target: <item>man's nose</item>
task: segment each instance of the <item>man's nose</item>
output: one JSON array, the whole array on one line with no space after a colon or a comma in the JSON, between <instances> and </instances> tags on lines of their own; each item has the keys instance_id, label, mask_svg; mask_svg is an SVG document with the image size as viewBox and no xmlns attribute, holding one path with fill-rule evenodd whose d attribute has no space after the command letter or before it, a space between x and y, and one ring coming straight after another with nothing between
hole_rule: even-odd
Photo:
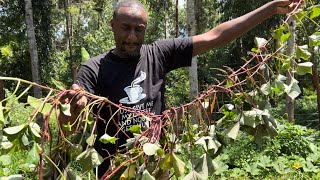
<instances>
[{"instance_id":1,"label":"man's nose","mask_svg":"<svg viewBox=\"0 0 320 180\"><path fill-rule=\"evenodd\" d=\"M128 37L128 39L132 40L136 40L137 38L136 31L133 29L132 28L129 32Z\"/></svg>"}]
</instances>

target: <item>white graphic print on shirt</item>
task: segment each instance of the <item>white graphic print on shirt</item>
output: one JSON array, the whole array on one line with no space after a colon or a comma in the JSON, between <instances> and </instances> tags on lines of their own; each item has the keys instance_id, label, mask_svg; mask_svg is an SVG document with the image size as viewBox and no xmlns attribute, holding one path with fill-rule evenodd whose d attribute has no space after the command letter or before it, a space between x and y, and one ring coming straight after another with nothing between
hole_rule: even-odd
<instances>
[{"instance_id":1,"label":"white graphic print on shirt","mask_svg":"<svg viewBox=\"0 0 320 180\"><path fill-rule=\"evenodd\" d=\"M146 94L142 93L143 92L143 88L138 84L146 79L146 73L142 71L141 72L140 76L132 81L130 86L125 87L124 90L128 96L128 97L121 98L119 102L123 104L134 104L138 102L142 99L146 97Z\"/></svg>"}]
</instances>

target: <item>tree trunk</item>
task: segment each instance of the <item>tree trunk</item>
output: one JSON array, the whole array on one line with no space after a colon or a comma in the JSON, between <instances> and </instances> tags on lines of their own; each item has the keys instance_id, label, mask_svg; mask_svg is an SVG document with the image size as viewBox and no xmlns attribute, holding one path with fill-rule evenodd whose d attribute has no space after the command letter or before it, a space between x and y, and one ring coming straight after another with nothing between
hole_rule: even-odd
<instances>
[{"instance_id":1,"label":"tree trunk","mask_svg":"<svg viewBox=\"0 0 320 180\"><path fill-rule=\"evenodd\" d=\"M192 61L192 65L189 69L190 90L190 98L192 99L198 96L198 82L197 63L197 57L193 57ZM195 19L195 4L194 0L187 0L187 17L188 35L191 36L196 35L197 23Z\"/></svg>"},{"instance_id":2,"label":"tree trunk","mask_svg":"<svg viewBox=\"0 0 320 180\"><path fill-rule=\"evenodd\" d=\"M316 54L313 49L312 51L312 55L311 60L313 64L312 71L312 80L313 86L316 91L317 97L317 103L318 113L319 123L317 127L318 127L319 130L320 128L320 90L319 79L318 66L317 57L316 59L315 54ZM316 53L319 54L319 53L320 52Z\"/></svg>"},{"instance_id":3,"label":"tree trunk","mask_svg":"<svg viewBox=\"0 0 320 180\"><path fill-rule=\"evenodd\" d=\"M4 82L3 80L0 80L0 101L4 100L5 98ZM3 101L2 106L5 106L5 102L4 103Z\"/></svg>"},{"instance_id":4,"label":"tree trunk","mask_svg":"<svg viewBox=\"0 0 320 180\"><path fill-rule=\"evenodd\" d=\"M70 5L69 4L69 0L64 0L65 20L66 18L66 32L67 46L69 50L69 57L71 70L72 78L72 79L74 83L77 75L77 66L74 59L73 54L72 37L73 37L72 22L72 18L70 12L69 13L68 9Z\"/></svg>"},{"instance_id":5,"label":"tree trunk","mask_svg":"<svg viewBox=\"0 0 320 180\"><path fill-rule=\"evenodd\" d=\"M192 63L190 68L189 66L189 72L190 90L190 98L193 99L197 97L198 93L198 81L197 62L197 58L196 56L192 58ZM196 35L197 25L197 23L195 19L195 8L196 8L194 0L187 0L187 19L188 35L191 36ZM197 122L197 115L198 114L194 113L192 115L192 121L195 125Z\"/></svg>"},{"instance_id":6,"label":"tree trunk","mask_svg":"<svg viewBox=\"0 0 320 180\"><path fill-rule=\"evenodd\" d=\"M176 27L175 28L176 32L176 36L174 37L178 37L179 35L179 0L176 0L175 9L175 19Z\"/></svg>"},{"instance_id":7,"label":"tree trunk","mask_svg":"<svg viewBox=\"0 0 320 180\"><path fill-rule=\"evenodd\" d=\"M37 45L36 41L34 28L33 21L33 16L32 5L31 0L24 0L25 4L26 23L27 27L27 33L29 46L29 50L31 58L31 63L32 81L38 84L42 84L41 83L39 72L39 67ZM42 96L42 92L40 88L35 86L34 86L33 90L34 92L34 96L37 98L41 98Z\"/></svg>"},{"instance_id":8,"label":"tree trunk","mask_svg":"<svg viewBox=\"0 0 320 180\"><path fill-rule=\"evenodd\" d=\"M289 23L291 35L287 43L288 43L286 53L288 57L292 56L294 52L295 38L295 33L296 21L291 17L288 22ZM288 115L288 121L290 122L294 122L294 100L290 97L287 94L286 99L286 112ZM294 77L293 69L294 71L294 62L292 59L290 63L291 70L288 70L287 73L287 84L290 85Z\"/></svg>"}]
</instances>

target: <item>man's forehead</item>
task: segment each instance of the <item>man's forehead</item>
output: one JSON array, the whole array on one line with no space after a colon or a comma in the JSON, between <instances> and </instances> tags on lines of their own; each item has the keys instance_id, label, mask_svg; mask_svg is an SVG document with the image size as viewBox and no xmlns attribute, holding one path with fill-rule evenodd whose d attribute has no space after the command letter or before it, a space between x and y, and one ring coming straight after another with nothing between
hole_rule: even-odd
<instances>
[{"instance_id":1,"label":"man's forehead","mask_svg":"<svg viewBox=\"0 0 320 180\"><path fill-rule=\"evenodd\" d=\"M118 10L117 15L118 17L127 18L133 19L140 20L146 23L147 21L147 13L143 8L136 6L132 6L134 7L120 7Z\"/></svg>"}]
</instances>

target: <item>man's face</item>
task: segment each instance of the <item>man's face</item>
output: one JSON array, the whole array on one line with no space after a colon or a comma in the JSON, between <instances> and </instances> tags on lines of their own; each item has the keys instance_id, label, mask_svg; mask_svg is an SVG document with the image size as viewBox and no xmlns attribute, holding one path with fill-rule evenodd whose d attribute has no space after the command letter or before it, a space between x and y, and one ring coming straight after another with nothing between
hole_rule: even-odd
<instances>
[{"instance_id":1,"label":"man's face","mask_svg":"<svg viewBox=\"0 0 320 180\"><path fill-rule=\"evenodd\" d=\"M139 8L135 7L122 7L118 9L118 13L111 23L112 29L114 35L116 46L115 53L121 57L125 57L136 56L140 55L140 49L144 41L145 34L147 23L147 14L144 9Z\"/></svg>"}]
</instances>

